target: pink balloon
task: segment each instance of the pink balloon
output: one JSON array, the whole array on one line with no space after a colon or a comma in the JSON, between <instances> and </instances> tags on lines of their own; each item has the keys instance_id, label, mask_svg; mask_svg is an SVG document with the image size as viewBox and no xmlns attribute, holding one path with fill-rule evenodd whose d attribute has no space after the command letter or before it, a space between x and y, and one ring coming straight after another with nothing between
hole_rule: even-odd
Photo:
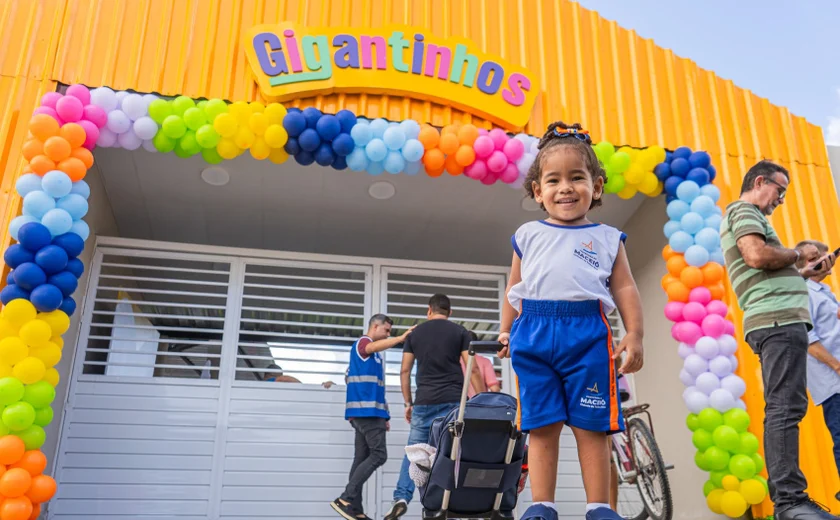
<instances>
[{"instance_id":1,"label":"pink balloon","mask_svg":"<svg viewBox=\"0 0 840 520\"><path fill-rule=\"evenodd\" d=\"M48 106L40 106L33 111L33 115L41 114L45 114L57 120L61 124L60 118L54 109Z\"/></svg>"},{"instance_id":2,"label":"pink balloon","mask_svg":"<svg viewBox=\"0 0 840 520\"><path fill-rule=\"evenodd\" d=\"M509 184L516 182L519 177L519 173L518 169L515 164L509 163L501 173L500 178L504 183Z\"/></svg>"},{"instance_id":3,"label":"pink balloon","mask_svg":"<svg viewBox=\"0 0 840 520\"><path fill-rule=\"evenodd\" d=\"M493 151L489 158L487 158L487 166L490 171L494 173L501 173L505 169L508 164L507 158L502 151L497 150Z\"/></svg>"},{"instance_id":4,"label":"pink balloon","mask_svg":"<svg viewBox=\"0 0 840 520\"><path fill-rule=\"evenodd\" d=\"M682 302L670 301L665 305L664 313L667 319L673 322L683 321L683 309L686 305Z\"/></svg>"},{"instance_id":5,"label":"pink balloon","mask_svg":"<svg viewBox=\"0 0 840 520\"><path fill-rule=\"evenodd\" d=\"M684 306L682 314L684 319L698 324L701 323L707 314L705 307L701 304L697 302L690 302Z\"/></svg>"},{"instance_id":6,"label":"pink balloon","mask_svg":"<svg viewBox=\"0 0 840 520\"><path fill-rule=\"evenodd\" d=\"M74 122L78 121L82 118L84 111L84 106L80 100L73 96L65 96L56 102L56 111L59 117L69 122Z\"/></svg>"},{"instance_id":7,"label":"pink balloon","mask_svg":"<svg viewBox=\"0 0 840 520\"><path fill-rule=\"evenodd\" d=\"M525 151L524 145L521 140L515 139L509 139L504 146L503 151L507 157L510 162L515 162L520 159L523 155Z\"/></svg>"},{"instance_id":8,"label":"pink balloon","mask_svg":"<svg viewBox=\"0 0 840 520\"><path fill-rule=\"evenodd\" d=\"M717 338L725 333L725 319L716 314L712 314L705 317L702 322L702 329L704 334L713 338Z\"/></svg>"},{"instance_id":9,"label":"pink balloon","mask_svg":"<svg viewBox=\"0 0 840 520\"><path fill-rule=\"evenodd\" d=\"M705 287L696 287L690 291L689 297L689 301L699 303L705 305L711 301L711 293L709 289Z\"/></svg>"},{"instance_id":10,"label":"pink balloon","mask_svg":"<svg viewBox=\"0 0 840 520\"><path fill-rule=\"evenodd\" d=\"M464 173L470 178L477 180L484 178L488 174L488 170L485 162L480 159L476 159L475 161L464 169Z\"/></svg>"},{"instance_id":11,"label":"pink balloon","mask_svg":"<svg viewBox=\"0 0 840 520\"><path fill-rule=\"evenodd\" d=\"M107 123L107 113L100 107L96 105L89 105L84 106L84 118L92 122L100 129L104 127Z\"/></svg>"},{"instance_id":12,"label":"pink balloon","mask_svg":"<svg viewBox=\"0 0 840 520\"><path fill-rule=\"evenodd\" d=\"M724 320L724 334L732 335L734 336L736 330L735 327L734 323L729 320Z\"/></svg>"},{"instance_id":13,"label":"pink balloon","mask_svg":"<svg viewBox=\"0 0 840 520\"><path fill-rule=\"evenodd\" d=\"M681 340L681 327L680 329L681 322L677 322L672 325L671 332L672 338L676 341L680 342Z\"/></svg>"},{"instance_id":14,"label":"pink balloon","mask_svg":"<svg viewBox=\"0 0 840 520\"><path fill-rule=\"evenodd\" d=\"M496 150L502 151L504 147L509 138L503 130L499 129L492 129L488 135L493 142L495 151Z\"/></svg>"},{"instance_id":15,"label":"pink balloon","mask_svg":"<svg viewBox=\"0 0 840 520\"><path fill-rule=\"evenodd\" d=\"M489 136L479 136L475 141L473 145L474 151L477 158L484 159L488 158L493 153L494 149L494 144L492 140Z\"/></svg>"},{"instance_id":16,"label":"pink balloon","mask_svg":"<svg viewBox=\"0 0 840 520\"><path fill-rule=\"evenodd\" d=\"M483 128L479 128L478 131L479 135L482 136L486 136L490 133L485 129Z\"/></svg>"},{"instance_id":17,"label":"pink balloon","mask_svg":"<svg viewBox=\"0 0 840 520\"><path fill-rule=\"evenodd\" d=\"M479 181L486 185L491 185L496 183L499 179L498 175L492 172L488 172L488 174Z\"/></svg>"},{"instance_id":18,"label":"pink balloon","mask_svg":"<svg viewBox=\"0 0 840 520\"><path fill-rule=\"evenodd\" d=\"M727 305L723 302L719 300L711 300L706 306L706 310L708 314L715 314L720 316L725 317L728 311Z\"/></svg>"},{"instance_id":19,"label":"pink balloon","mask_svg":"<svg viewBox=\"0 0 840 520\"><path fill-rule=\"evenodd\" d=\"M680 322L680 338L679 340L693 347L696 342L704 335L700 326L694 322L686 321Z\"/></svg>"},{"instance_id":20,"label":"pink balloon","mask_svg":"<svg viewBox=\"0 0 840 520\"><path fill-rule=\"evenodd\" d=\"M41 106L49 107L55 109L57 101L63 97L61 93L55 92L48 92L42 96L41 101Z\"/></svg>"},{"instance_id":21,"label":"pink balloon","mask_svg":"<svg viewBox=\"0 0 840 520\"><path fill-rule=\"evenodd\" d=\"M88 120L84 119L77 123L84 129L86 134L86 138L83 146L89 150L93 151L95 147L100 134L100 130L94 123Z\"/></svg>"},{"instance_id":22,"label":"pink balloon","mask_svg":"<svg viewBox=\"0 0 840 520\"><path fill-rule=\"evenodd\" d=\"M79 84L75 84L67 87L66 93L68 96L72 96L76 98L84 105L90 104L91 97L90 94L90 90L86 86Z\"/></svg>"}]
</instances>

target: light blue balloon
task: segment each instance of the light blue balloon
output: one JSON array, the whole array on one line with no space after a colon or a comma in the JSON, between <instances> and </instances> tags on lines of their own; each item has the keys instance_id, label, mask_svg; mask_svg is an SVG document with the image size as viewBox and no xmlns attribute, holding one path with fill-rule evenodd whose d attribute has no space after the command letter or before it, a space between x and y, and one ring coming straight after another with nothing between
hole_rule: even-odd
<instances>
[{"instance_id":1,"label":"light blue balloon","mask_svg":"<svg viewBox=\"0 0 840 520\"><path fill-rule=\"evenodd\" d=\"M80 180L73 183L73 185L70 193L79 194L87 200L90 196L91 191L89 185L84 180Z\"/></svg>"},{"instance_id":2,"label":"light blue balloon","mask_svg":"<svg viewBox=\"0 0 840 520\"><path fill-rule=\"evenodd\" d=\"M403 172L408 175L414 175L418 174L421 170L422 166L422 162L418 161L413 162L407 162Z\"/></svg>"},{"instance_id":3,"label":"light blue balloon","mask_svg":"<svg viewBox=\"0 0 840 520\"><path fill-rule=\"evenodd\" d=\"M42 217L41 222L50 232L53 237L69 232L74 224L73 220L69 213L65 210L56 208L50 210Z\"/></svg>"},{"instance_id":4,"label":"light blue balloon","mask_svg":"<svg viewBox=\"0 0 840 520\"><path fill-rule=\"evenodd\" d=\"M421 142L413 138L406 141L401 150L404 159L409 162L416 162L421 160L424 153L424 148Z\"/></svg>"},{"instance_id":5,"label":"light blue balloon","mask_svg":"<svg viewBox=\"0 0 840 520\"><path fill-rule=\"evenodd\" d=\"M28 223L35 222L39 222L39 220L31 216L27 215L22 215L14 218L11 222L9 226L9 231L13 239L17 241L18 239L18 232L20 228L24 225Z\"/></svg>"},{"instance_id":6,"label":"light blue balloon","mask_svg":"<svg viewBox=\"0 0 840 520\"><path fill-rule=\"evenodd\" d=\"M355 145L363 147L368 144L373 137L373 133L368 123L361 124L357 120L357 124L352 127L350 134L353 139Z\"/></svg>"},{"instance_id":7,"label":"light blue balloon","mask_svg":"<svg viewBox=\"0 0 840 520\"><path fill-rule=\"evenodd\" d=\"M24 197L23 209L23 213L31 216L37 219L41 219L49 211L55 208L56 204L55 199L43 191L32 191Z\"/></svg>"},{"instance_id":8,"label":"light blue balloon","mask_svg":"<svg viewBox=\"0 0 840 520\"><path fill-rule=\"evenodd\" d=\"M687 213L691 210L689 204L681 200L674 200L667 204L666 212L670 219L678 221Z\"/></svg>"},{"instance_id":9,"label":"light blue balloon","mask_svg":"<svg viewBox=\"0 0 840 520\"><path fill-rule=\"evenodd\" d=\"M669 220L664 226L663 230L666 237L670 239L671 235L677 231L681 230L681 226L679 221Z\"/></svg>"},{"instance_id":10,"label":"light blue balloon","mask_svg":"<svg viewBox=\"0 0 840 520\"><path fill-rule=\"evenodd\" d=\"M712 252L720 247L720 236L718 230L710 227L706 227L697 232L694 238L696 244L705 248L708 252Z\"/></svg>"},{"instance_id":11,"label":"light blue balloon","mask_svg":"<svg viewBox=\"0 0 840 520\"><path fill-rule=\"evenodd\" d=\"M701 195L704 195L710 198L715 202L718 202L720 198L720 191L718 187L712 184L707 184L700 188Z\"/></svg>"},{"instance_id":12,"label":"light blue balloon","mask_svg":"<svg viewBox=\"0 0 840 520\"><path fill-rule=\"evenodd\" d=\"M699 214L693 211L690 211L683 216L680 221L680 226L683 231L692 235L704 228L705 224L704 218Z\"/></svg>"},{"instance_id":13,"label":"light blue balloon","mask_svg":"<svg viewBox=\"0 0 840 520\"><path fill-rule=\"evenodd\" d=\"M357 146L350 155L347 156L346 161L349 169L358 172L364 171L367 169L369 162L364 147Z\"/></svg>"},{"instance_id":14,"label":"light blue balloon","mask_svg":"<svg viewBox=\"0 0 840 520\"><path fill-rule=\"evenodd\" d=\"M383 162L388 153L388 149L384 142L378 138L373 138L365 147L365 152L368 158L372 162Z\"/></svg>"},{"instance_id":15,"label":"light blue balloon","mask_svg":"<svg viewBox=\"0 0 840 520\"><path fill-rule=\"evenodd\" d=\"M399 123L397 122L392 121L388 123L388 128L394 128L399 126Z\"/></svg>"},{"instance_id":16,"label":"light blue balloon","mask_svg":"<svg viewBox=\"0 0 840 520\"><path fill-rule=\"evenodd\" d=\"M721 265L725 265L724 257L721 249L715 251L710 254L710 261L717 263Z\"/></svg>"},{"instance_id":17,"label":"light blue balloon","mask_svg":"<svg viewBox=\"0 0 840 520\"><path fill-rule=\"evenodd\" d=\"M89 208L88 203L81 195L75 194L70 194L57 200L56 207L64 210L68 212L74 221L82 219L87 213Z\"/></svg>"},{"instance_id":18,"label":"light blue balloon","mask_svg":"<svg viewBox=\"0 0 840 520\"><path fill-rule=\"evenodd\" d=\"M669 237L669 244L674 251L680 253L684 253L688 248L694 244L694 241L692 236L684 231L676 231Z\"/></svg>"},{"instance_id":19,"label":"light blue balloon","mask_svg":"<svg viewBox=\"0 0 840 520\"><path fill-rule=\"evenodd\" d=\"M371 175L381 175L384 171L384 166L382 162L371 162L367 168L367 172Z\"/></svg>"},{"instance_id":20,"label":"light blue balloon","mask_svg":"<svg viewBox=\"0 0 840 520\"><path fill-rule=\"evenodd\" d=\"M394 126L390 127L384 132L383 141L389 150L394 151L399 151L406 142L406 137L397 123Z\"/></svg>"},{"instance_id":21,"label":"light blue balloon","mask_svg":"<svg viewBox=\"0 0 840 520\"><path fill-rule=\"evenodd\" d=\"M69 231L80 236L83 241L87 241L90 231L88 224L82 220L78 220L73 223Z\"/></svg>"},{"instance_id":22,"label":"light blue balloon","mask_svg":"<svg viewBox=\"0 0 840 520\"><path fill-rule=\"evenodd\" d=\"M691 210L700 214L705 218L715 214L715 203L712 198L704 195L700 195L691 202Z\"/></svg>"},{"instance_id":23,"label":"light blue balloon","mask_svg":"<svg viewBox=\"0 0 840 520\"><path fill-rule=\"evenodd\" d=\"M24 197L31 192L43 190L42 185L42 179L36 174L30 172L19 177L15 186L16 190L21 197Z\"/></svg>"},{"instance_id":24,"label":"light blue balloon","mask_svg":"<svg viewBox=\"0 0 840 520\"><path fill-rule=\"evenodd\" d=\"M389 126L388 122L381 118L374 120L370 122L370 128L373 134L373 137L381 139L383 137L385 130L387 130Z\"/></svg>"},{"instance_id":25,"label":"light blue balloon","mask_svg":"<svg viewBox=\"0 0 840 520\"><path fill-rule=\"evenodd\" d=\"M72 192L73 182L67 174L58 170L54 170L45 174L42 181L43 190L52 197L57 199L65 196Z\"/></svg>"},{"instance_id":26,"label":"light blue balloon","mask_svg":"<svg viewBox=\"0 0 840 520\"><path fill-rule=\"evenodd\" d=\"M401 128L407 139L415 139L418 137L420 130L420 124L413 120L410 119L401 121L398 126Z\"/></svg>"},{"instance_id":27,"label":"light blue balloon","mask_svg":"<svg viewBox=\"0 0 840 520\"><path fill-rule=\"evenodd\" d=\"M720 227L722 220L722 216L714 214L705 219L705 225L707 228L711 228L715 230L719 233Z\"/></svg>"},{"instance_id":28,"label":"light blue balloon","mask_svg":"<svg viewBox=\"0 0 840 520\"><path fill-rule=\"evenodd\" d=\"M689 203L693 201L700 193L700 187L696 182L687 180L680 183L677 187L676 193L678 198L683 201Z\"/></svg>"},{"instance_id":29,"label":"light blue balloon","mask_svg":"<svg viewBox=\"0 0 840 520\"><path fill-rule=\"evenodd\" d=\"M715 214L722 216L723 215L723 211L721 207L719 206L715 206Z\"/></svg>"},{"instance_id":30,"label":"light blue balloon","mask_svg":"<svg viewBox=\"0 0 840 520\"><path fill-rule=\"evenodd\" d=\"M395 151L391 150L388 154L384 161L384 170L392 174L396 174L400 173L404 170L406 162L399 151Z\"/></svg>"},{"instance_id":31,"label":"light blue balloon","mask_svg":"<svg viewBox=\"0 0 840 520\"><path fill-rule=\"evenodd\" d=\"M708 263L710 256L709 252L706 249L699 245L691 245L686 250L684 254L684 258L687 264L696 267L701 267Z\"/></svg>"}]
</instances>

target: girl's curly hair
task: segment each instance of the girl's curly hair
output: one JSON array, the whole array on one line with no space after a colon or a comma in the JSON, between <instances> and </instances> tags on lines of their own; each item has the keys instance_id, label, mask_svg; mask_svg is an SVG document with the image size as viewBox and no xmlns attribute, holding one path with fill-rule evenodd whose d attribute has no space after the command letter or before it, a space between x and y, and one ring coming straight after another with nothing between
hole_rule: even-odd
<instances>
[{"instance_id":1,"label":"girl's curly hair","mask_svg":"<svg viewBox=\"0 0 840 520\"><path fill-rule=\"evenodd\" d=\"M550 124L538 145L539 152L529 170L524 182L524 186L528 195L533 199L535 197L533 183L539 184L542 174L543 163L550 151L562 146L570 146L580 153L594 183L600 176L606 184L606 172L596 155L591 145L591 141L588 134L565 135L556 131L557 129L566 130L582 130L582 126L578 123L567 125L561 121L557 121ZM593 198L589 209L597 208L602 204L602 200ZM584 139L579 138L584 135ZM540 206L545 209L543 205Z\"/></svg>"}]
</instances>

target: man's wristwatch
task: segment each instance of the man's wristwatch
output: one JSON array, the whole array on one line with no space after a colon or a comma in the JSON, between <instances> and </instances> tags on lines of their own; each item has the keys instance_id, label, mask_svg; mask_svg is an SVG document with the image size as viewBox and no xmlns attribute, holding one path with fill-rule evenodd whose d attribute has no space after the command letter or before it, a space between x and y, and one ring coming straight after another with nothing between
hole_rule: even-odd
<instances>
[{"instance_id":1,"label":"man's wristwatch","mask_svg":"<svg viewBox=\"0 0 840 520\"><path fill-rule=\"evenodd\" d=\"M404 405L406 408L410 408L414 406L413 405L412 403L404 403Z\"/></svg>"}]
</instances>

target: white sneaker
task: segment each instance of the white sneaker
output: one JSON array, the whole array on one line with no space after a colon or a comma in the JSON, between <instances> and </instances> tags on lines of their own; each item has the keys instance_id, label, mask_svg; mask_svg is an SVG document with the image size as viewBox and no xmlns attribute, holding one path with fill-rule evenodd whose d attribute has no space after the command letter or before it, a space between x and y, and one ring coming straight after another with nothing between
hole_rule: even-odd
<instances>
[{"instance_id":1,"label":"white sneaker","mask_svg":"<svg viewBox=\"0 0 840 520\"><path fill-rule=\"evenodd\" d=\"M385 515L383 520L396 520L406 514L408 506L408 502L404 499L398 499L392 503L391 507Z\"/></svg>"}]
</instances>

